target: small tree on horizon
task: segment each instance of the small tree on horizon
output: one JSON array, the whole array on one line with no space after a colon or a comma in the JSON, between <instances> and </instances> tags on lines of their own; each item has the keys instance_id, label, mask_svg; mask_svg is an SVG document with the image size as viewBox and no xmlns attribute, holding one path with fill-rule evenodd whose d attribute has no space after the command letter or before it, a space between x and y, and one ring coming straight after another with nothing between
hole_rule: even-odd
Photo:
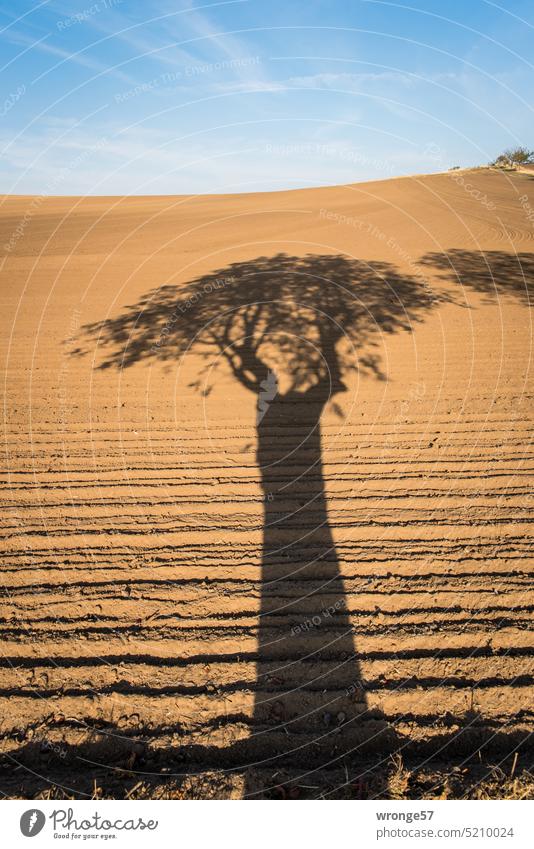
<instances>
[{"instance_id":1,"label":"small tree on horizon","mask_svg":"<svg viewBox=\"0 0 534 849\"><path fill-rule=\"evenodd\" d=\"M495 161L491 164L503 167L504 166L512 166L530 164L534 164L534 151L528 150L526 147L518 146L519 147L507 149L495 159Z\"/></svg>"}]
</instances>

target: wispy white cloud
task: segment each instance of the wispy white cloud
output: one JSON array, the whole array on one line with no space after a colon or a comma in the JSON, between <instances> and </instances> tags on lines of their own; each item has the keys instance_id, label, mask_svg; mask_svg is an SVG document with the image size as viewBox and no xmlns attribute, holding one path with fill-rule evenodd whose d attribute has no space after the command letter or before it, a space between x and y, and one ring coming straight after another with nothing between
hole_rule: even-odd
<instances>
[{"instance_id":1,"label":"wispy white cloud","mask_svg":"<svg viewBox=\"0 0 534 849\"><path fill-rule=\"evenodd\" d=\"M457 84L461 79L463 75L454 72L440 73L419 73L415 71L393 71L385 70L373 72L323 72L309 75L293 76L288 79L288 83L301 86L335 88L358 89L365 85L376 86L384 85L401 87L405 89L412 89L421 84L431 84L435 83L450 84Z\"/></svg>"},{"instance_id":2,"label":"wispy white cloud","mask_svg":"<svg viewBox=\"0 0 534 849\"><path fill-rule=\"evenodd\" d=\"M234 93L273 92L282 92L289 89L288 84L283 82L269 81L247 80L249 81L214 82L212 85L213 89L222 93Z\"/></svg>"},{"instance_id":3,"label":"wispy white cloud","mask_svg":"<svg viewBox=\"0 0 534 849\"><path fill-rule=\"evenodd\" d=\"M347 89L359 88L363 85L376 83L399 84L405 87L413 87L414 79L410 75L399 72L385 72L366 72L356 73L344 72L338 73L326 72L300 76L293 76L288 79L288 84L295 86Z\"/></svg>"},{"instance_id":4,"label":"wispy white cloud","mask_svg":"<svg viewBox=\"0 0 534 849\"><path fill-rule=\"evenodd\" d=\"M123 81L131 82L131 78L122 72L97 60L83 53L77 52L70 52L41 39L35 40L25 34L12 30L4 38L17 45L36 50L51 55L58 57L63 61L81 66L101 73L105 72Z\"/></svg>"},{"instance_id":5,"label":"wispy white cloud","mask_svg":"<svg viewBox=\"0 0 534 849\"><path fill-rule=\"evenodd\" d=\"M133 23L121 13L120 6L113 7L113 16L95 15L87 18L86 25L104 36L92 44L93 48L109 41L122 43L132 55L122 61L131 73L136 73L138 67L143 67L145 74L148 61L176 71L218 61L220 57L229 61L228 67L238 79L262 79L257 70L238 61L254 55L241 40L222 32L218 32L208 16L193 6L188 5L181 9L159 7L159 14L148 16L140 23ZM245 0L230 0L226 3L222 2L206 5L221 6L243 2ZM78 55L82 56L87 48L83 48ZM138 76L136 83L144 81ZM151 7L151 11L156 11L155 7ZM203 82L202 77L197 82Z\"/></svg>"},{"instance_id":6,"label":"wispy white cloud","mask_svg":"<svg viewBox=\"0 0 534 849\"><path fill-rule=\"evenodd\" d=\"M232 72L237 81L244 84L255 84L259 87L274 84L265 74L265 65L261 63L249 63L242 61L257 55L257 50L243 38L218 29L206 13L187 3L188 14L180 20L180 29L183 36L184 28L188 29L189 37L185 40L192 44L188 49L192 49L193 44L204 56L207 61L214 63L220 59L228 61L228 67L232 67ZM176 20L170 26L176 25ZM245 0L237 0L238 3Z\"/></svg>"}]
</instances>

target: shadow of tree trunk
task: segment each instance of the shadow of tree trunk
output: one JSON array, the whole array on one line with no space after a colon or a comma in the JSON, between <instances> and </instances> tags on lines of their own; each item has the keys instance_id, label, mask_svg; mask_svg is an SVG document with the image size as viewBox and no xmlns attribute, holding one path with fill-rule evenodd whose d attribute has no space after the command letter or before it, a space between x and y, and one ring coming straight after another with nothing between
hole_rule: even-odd
<instances>
[{"instance_id":1,"label":"shadow of tree trunk","mask_svg":"<svg viewBox=\"0 0 534 849\"><path fill-rule=\"evenodd\" d=\"M260 470L264 500L264 532L262 558L261 599L258 639L257 686L254 709L252 750L258 752L262 768L276 772L286 768L296 770L302 776L327 767L336 767L347 756L356 759L367 734L362 733L367 707L355 645L347 595L329 522L322 457L321 416L329 394L318 386L303 393L291 392L274 398L259 420L257 459ZM375 721L367 728L375 735L387 730L386 722ZM245 788L245 796L260 792L256 781L248 779Z\"/></svg>"}]
</instances>

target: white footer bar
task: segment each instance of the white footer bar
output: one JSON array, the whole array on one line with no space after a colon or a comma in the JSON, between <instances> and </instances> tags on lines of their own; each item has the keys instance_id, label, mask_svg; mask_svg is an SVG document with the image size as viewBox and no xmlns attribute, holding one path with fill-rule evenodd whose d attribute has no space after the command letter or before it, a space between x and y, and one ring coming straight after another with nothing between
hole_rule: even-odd
<instances>
[{"instance_id":1,"label":"white footer bar","mask_svg":"<svg viewBox=\"0 0 534 849\"><path fill-rule=\"evenodd\" d=\"M6 847L30 846L36 849L76 844L82 846L143 847L205 849L301 849L309 847L337 847L345 849L366 849L370 847L455 847L459 849L466 847L512 847L519 849L534 847L534 801L378 801L248 801L241 803L230 801L79 801L67 802L41 801L31 802L14 800L1 802L2 822L1 844Z\"/></svg>"}]
</instances>

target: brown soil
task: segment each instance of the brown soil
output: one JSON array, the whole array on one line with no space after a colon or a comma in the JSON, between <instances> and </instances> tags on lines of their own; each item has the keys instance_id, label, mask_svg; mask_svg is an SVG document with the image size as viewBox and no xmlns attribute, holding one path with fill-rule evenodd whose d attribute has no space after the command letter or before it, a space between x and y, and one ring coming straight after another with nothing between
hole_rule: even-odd
<instances>
[{"instance_id":1,"label":"brown soil","mask_svg":"<svg viewBox=\"0 0 534 849\"><path fill-rule=\"evenodd\" d=\"M121 198L3 198L1 212L5 465L1 495L3 532L0 695L0 791L9 797L214 798L450 798L531 796L533 685L531 514L531 316L528 297L534 277L533 228L520 197L534 194L531 175L480 170L312 190L228 196ZM264 390L269 373L276 373L278 392Z\"/></svg>"}]
</instances>

